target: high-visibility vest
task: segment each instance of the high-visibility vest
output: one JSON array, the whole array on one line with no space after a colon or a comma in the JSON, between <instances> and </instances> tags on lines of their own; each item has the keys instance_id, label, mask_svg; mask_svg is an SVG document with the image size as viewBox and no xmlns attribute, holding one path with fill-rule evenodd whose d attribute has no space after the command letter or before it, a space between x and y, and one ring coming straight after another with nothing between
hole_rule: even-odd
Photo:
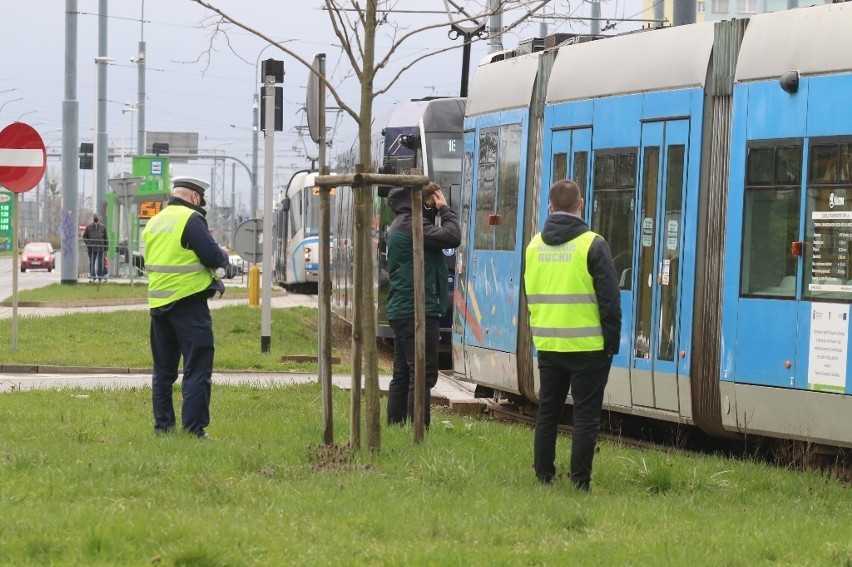
<instances>
[{"instance_id":1,"label":"high-visibility vest","mask_svg":"<svg viewBox=\"0 0 852 567\"><path fill-rule=\"evenodd\" d=\"M572 240L556 246L544 244L540 233L534 236L526 250L526 264L524 276L525 288L530 316L531 331L536 348L541 351L576 352L601 351L604 347L600 317L593 280L587 266L588 252L597 234L589 230Z\"/></svg>"},{"instance_id":2,"label":"high-visibility vest","mask_svg":"<svg viewBox=\"0 0 852 567\"><path fill-rule=\"evenodd\" d=\"M212 270L203 265L194 251L184 248L181 244L181 239L185 226L194 211L188 207L177 205L172 205L165 208L148 222L143 232L142 237L145 243L145 269L148 276L148 302L150 308L160 307L204 290L208 287L214 278Z\"/></svg>"}]
</instances>

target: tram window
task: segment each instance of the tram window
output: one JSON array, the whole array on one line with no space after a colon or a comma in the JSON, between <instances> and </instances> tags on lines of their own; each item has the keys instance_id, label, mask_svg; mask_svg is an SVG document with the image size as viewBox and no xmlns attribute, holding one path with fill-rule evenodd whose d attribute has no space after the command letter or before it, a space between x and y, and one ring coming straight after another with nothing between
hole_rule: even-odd
<instances>
[{"instance_id":1,"label":"tram window","mask_svg":"<svg viewBox=\"0 0 852 567\"><path fill-rule=\"evenodd\" d=\"M288 233L288 237L292 238L295 233L301 225L300 216L300 207L301 209L300 195L298 194L291 199L291 205L289 213Z\"/></svg>"},{"instance_id":2,"label":"tram window","mask_svg":"<svg viewBox=\"0 0 852 567\"><path fill-rule=\"evenodd\" d=\"M774 178L776 185L792 184L799 185L801 181L802 159L802 152L800 147L781 147L777 148L775 164L774 168L775 172Z\"/></svg>"},{"instance_id":3,"label":"tram window","mask_svg":"<svg viewBox=\"0 0 852 567\"><path fill-rule=\"evenodd\" d=\"M521 126L516 124L481 130L479 138L479 162L476 198L476 234L474 245L475 249L496 250L514 250L516 241L518 198L520 182L521 144Z\"/></svg>"},{"instance_id":4,"label":"tram window","mask_svg":"<svg viewBox=\"0 0 852 567\"><path fill-rule=\"evenodd\" d=\"M601 155L595 157L594 170L594 178L595 190L610 188L614 188L615 184L615 155Z\"/></svg>"},{"instance_id":5,"label":"tram window","mask_svg":"<svg viewBox=\"0 0 852 567\"><path fill-rule=\"evenodd\" d=\"M457 211L457 204L453 199L453 189L457 190L461 181L462 153L462 139L461 134L427 133L428 147L427 159L429 175L432 180L441 186L450 207Z\"/></svg>"},{"instance_id":6,"label":"tram window","mask_svg":"<svg viewBox=\"0 0 852 567\"><path fill-rule=\"evenodd\" d=\"M849 157L850 143L832 143L828 144L812 144L809 157L809 180L805 202L806 206L805 216L806 222L805 236L803 297L810 299L852 301L852 267L849 250L852 245L852 185L849 178Z\"/></svg>"},{"instance_id":7,"label":"tram window","mask_svg":"<svg viewBox=\"0 0 852 567\"><path fill-rule=\"evenodd\" d=\"M516 242L517 216L519 197L521 152L521 126L516 124L501 127L500 136L499 175L500 180L496 213L498 218L495 227L495 250L514 250Z\"/></svg>"},{"instance_id":8,"label":"tram window","mask_svg":"<svg viewBox=\"0 0 852 567\"><path fill-rule=\"evenodd\" d=\"M568 174L567 165L567 153L556 153L553 157L552 175L551 184L555 183L558 181L566 178Z\"/></svg>"},{"instance_id":9,"label":"tram window","mask_svg":"<svg viewBox=\"0 0 852 567\"><path fill-rule=\"evenodd\" d=\"M791 254L790 243L798 240L800 232L801 191L800 187L802 156L801 145L780 144L752 147L748 149L743 225L741 295L756 297L794 298L797 257Z\"/></svg>"},{"instance_id":10,"label":"tram window","mask_svg":"<svg viewBox=\"0 0 852 567\"><path fill-rule=\"evenodd\" d=\"M621 279L623 289L630 289L632 281L629 272L632 268L632 259L634 239L634 209L636 201L636 150L630 149L607 154L596 153L594 166L595 176L592 208L585 212L591 215L591 228L603 236L612 250L617 272ZM575 156L575 177L579 180L581 176L585 178L587 153L579 151Z\"/></svg>"},{"instance_id":11,"label":"tram window","mask_svg":"<svg viewBox=\"0 0 852 567\"><path fill-rule=\"evenodd\" d=\"M636 153L630 153L628 154L620 154L616 156L616 173L615 186L620 189L631 188L635 187L636 183Z\"/></svg>"},{"instance_id":12,"label":"tram window","mask_svg":"<svg viewBox=\"0 0 852 567\"><path fill-rule=\"evenodd\" d=\"M496 129L483 129L479 138L479 163L476 196L476 233L474 245L475 249L493 249L494 243L494 237L493 228L488 224L489 216L493 214L495 206L495 201L497 166L497 153L498 133Z\"/></svg>"},{"instance_id":13,"label":"tram window","mask_svg":"<svg viewBox=\"0 0 852 567\"><path fill-rule=\"evenodd\" d=\"M809 163L809 181L812 183L833 183L837 182L837 172L839 160L839 148L835 145L814 145L811 149Z\"/></svg>"},{"instance_id":14,"label":"tram window","mask_svg":"<svg viewBox=\"0 0 852 567\"><path fill-rule=\"evenodd\" d=\"M588 159L588 152L583 151L574 153L574 180L583 191L586 189L588 180L588 167L587 163Z\"/></svg>"},{"instance_id":15,"label":"tram window","mask_svg":"<svg viewBox=\"0 0 852 567\"><path fill-rule=\"evenodd\" d=\"M839 181L844 182L848 182L852 181L852 144L842 144L840 147L840 168L838 174Z\"/></svg>"},{"instance_id":16,"label":"tram window","mask_svg":"<svg viewBox=\"0 0 852 567\"><path fill-rule=\"evenodd\" d=\"M748 148L747 176L747 185L768 185L772 184L773 176L772 162L774 153L774 148L761 147L763 148Z\"/></svg>"}]
</instances>

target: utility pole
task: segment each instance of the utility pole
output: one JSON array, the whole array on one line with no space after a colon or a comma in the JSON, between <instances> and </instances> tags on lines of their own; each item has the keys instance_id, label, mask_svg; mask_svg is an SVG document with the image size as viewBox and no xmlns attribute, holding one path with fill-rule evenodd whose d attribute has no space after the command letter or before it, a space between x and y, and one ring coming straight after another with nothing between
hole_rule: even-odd
<instances>
[{"instance_id":1,"label":"utility pole","mask_svg":"<svg viewBox=\"0 0 852 567\"><path fill-rule=\"evenodd\" d=\"M61 284L73 285L77 283L78 254L78 243L77 217L78 207L78 158L79 104L77 98L77 42L78 30L77 23L78 13L77 0L66 0L65 33L65 66L64 99L62 105L62 196L63 202L61 222L63 226L70 224L74 230L61 230Z\"/></svg>"},{"instance_id":2,"label":"utility pole","mask_svg":"<svg viewBox=\"0 0 852 567\"><path fill-rule=\"evenodd\" d=\"M93 209L106 219L106 203L105 198L108 179L108 135L106 131L107 113L106 97L107 89L107 70L106 65L111 59L106 56L107 47L108 19L108 0L99 0L98 31L98 55L96 59L97 79L97 98L95 154L94 160L95 170L95 187Z\"/></svg>"},{"instance_id":3,"label":"utility pole","mask_svg":"<svg viewBox=\"0 0 852 567\"><path fill-rule=\"evenodd\" d=\"M146 45L144 39L144 0L142 0L142 16L140 19L140 40L138 44L138 52L136 58L138 73L137 77L138 85L136 109L137 107L137 148L136 155L141 156L145 155L146 151L145 144L145 104L146 90L145 86L146 70Z\"/></svg>"}]
</instances>

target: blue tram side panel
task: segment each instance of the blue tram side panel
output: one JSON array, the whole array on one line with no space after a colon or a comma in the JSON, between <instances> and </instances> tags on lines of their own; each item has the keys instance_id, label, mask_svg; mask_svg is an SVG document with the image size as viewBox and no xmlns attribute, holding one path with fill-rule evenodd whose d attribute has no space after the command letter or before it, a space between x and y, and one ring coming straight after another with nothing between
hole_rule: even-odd
<instances>
[{"instance_id":1,"label":"blue tram side panel","mask_svg":"<svg viewBox=\"0 0 852 567\"><path fill-rule=\"evenodd\" d=\"M711 23L586 43L560 50L550 78L544 132L553 139L542 161L543 173L540 224L545 216L548 197L543 189L562 176L576 179L585 193L585 219L610 243L622 291L623 330L620 352L614 359L607 399L608 406L627 408L637 413L672 413L667 419L688 419L691 415L690 384L691 340L695 262L696 217L686 214L695 210L698 195L703 105L703 90L713 38ZM575 77L594 77L587 81L577 81ZM670 45L683 47L675 53Z\"/></svg>"},{"instance_id":2,"label":"blue tram side panel","mask_svg":"<svg viewBox=\"0 0 852 567\"><path fill-rule=\"evenodd\" d=\"M831 5L818 8L768 14L753 18L744 37L736 74L731 152L729 229L726 263L732 269L724 287L722 396L735 402L735 410L724 421L741 429L771 430L781 419L767 414L764 405L767 401L784 410L784 421L807 424L814 438L848 437L850 402L849 318L852 299L852 264L848 253L852 238L852 114L847 103L852 92L852 67L848 60L852 8L847 5ZM803 41L791 41L790 32Z\"/></svg>"},{"instance_id":3,"label":"blue tram side panel","mask_svg":"<svg viewBox=\"0 0 852 567\"><path fill-rule=\"evenodd\" d=\"M610 243L620 280L623 320L620 354L615 357L605 402L610 409L698 425L711 435L745 432L852 446L848 319L852 298L852 113L847 104L852 88L852 34L852 6L840 4L761 15L751 19L692 25L588 41L582 38L541 53L480 65L472 82L465 123L462 198L463 243L460 252L453 345L455 374L499 393L515 393L537 402L537 368L529 340L528 319L522 296L523 249L547 216L547 189L557 178L574 178L585 192L585 220ZM516 178L514 245L497 246L496 232L506 228L502 194L511 194ZM519 129L505 140L502 132L516 124ZM514 166L509 155L521 155Z\"/></svg>"},{"instance_id":4,"label":"blue tram side panel","mask_svg":"<svg viewBox=\"0 0 852 567\"><path fill-rule=\"evenodd\" d=\"M458 279L454 297L456 319L453 328L453 363L455 372L475 382L511 392L522 393L515 374L522 273L520 261L524 233L525 211L528 189L527 178L530 173L528 163L530 102L539 66L539 56L534 54L481 66L471 86L464 126L464 159L460 220L463 228Z\"/></svg>"}]
</instances>

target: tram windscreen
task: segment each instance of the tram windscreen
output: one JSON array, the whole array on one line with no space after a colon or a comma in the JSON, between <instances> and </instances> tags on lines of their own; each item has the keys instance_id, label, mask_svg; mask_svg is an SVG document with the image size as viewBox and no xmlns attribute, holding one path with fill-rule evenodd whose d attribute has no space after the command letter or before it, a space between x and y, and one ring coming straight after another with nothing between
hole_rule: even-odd
<instances>
[{"instance_id":1,"label":"tram windscreen","mask_svg":"<svg viewBox=\"0 0 852 567\"><path fill-rule=\"evenodd\" d=\"M460 198L460 190L463 148L462 135L458 134L434 134L427 136L427 152L426 159L430 178L441 186L451 208L458 211L458 203L454 202Z\"/></svg>"},{"instance_id":2,"label":"tram windscreen","mask_svg":"<svg viewBox=\"0 0 852 567\"><path fill-rule=\"evenodd\" d=\"M313 236L318 236L320 229L320 202L319 189L315 187L302 192L305 200L304 205L304 237ZM330 193L329 205L330 213L334 210L334 203L335 191L333 188Z\"/></svg>"}]
</instances>

